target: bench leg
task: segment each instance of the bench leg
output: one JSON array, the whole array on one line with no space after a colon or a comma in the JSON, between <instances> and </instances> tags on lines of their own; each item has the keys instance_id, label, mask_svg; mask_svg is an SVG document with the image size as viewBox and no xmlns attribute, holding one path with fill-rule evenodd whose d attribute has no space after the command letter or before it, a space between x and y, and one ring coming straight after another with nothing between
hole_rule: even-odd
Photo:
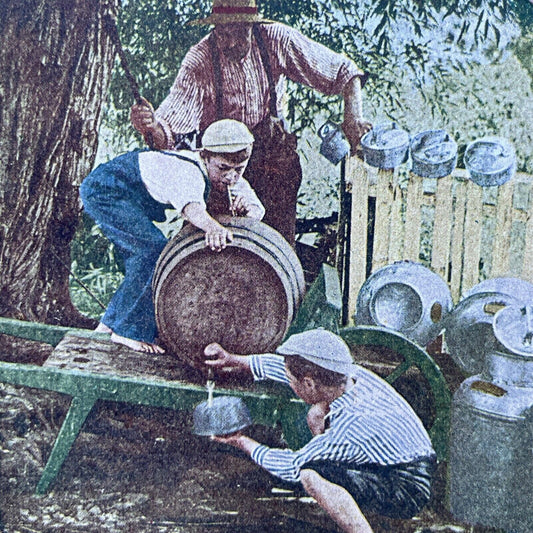
<instances>
[{"instance_id":1,"label":"bench leg","mask_svg":"<svg viewBox=\"0 0 533 533\"><path fill-rule=\"evenodd\" d=\"M46 493L50 484L54 481L75 440L79 433L84 422L92 408L96 400L95 398L73 397L71 403L70 407L55 442L36 489L36 494L42 494Z\"/></svg>"}]
</instances>

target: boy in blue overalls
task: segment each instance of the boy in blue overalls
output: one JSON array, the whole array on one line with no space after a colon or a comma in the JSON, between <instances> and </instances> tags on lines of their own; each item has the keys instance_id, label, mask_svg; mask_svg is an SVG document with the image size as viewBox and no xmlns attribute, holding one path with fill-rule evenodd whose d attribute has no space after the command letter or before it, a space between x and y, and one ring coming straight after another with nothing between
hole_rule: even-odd
<instances>
[{"instance_id":1,"label":"boy in blue overalls","mask_svg":"<svg viewBox=\"0 0 533 533\"><path fill-rule=\"evenodd\" d=\"M252 189L242 176L251 154L254 138L246 126L239 121L225 119L213 123L205 130L200 152L180 151L138 151L127 153L97 167L81 184L80 193L85 210L96 222L124 259L125 277L109 304L96 331L111 333L111 341L126 345L134 350L162 354L163 348L154 343L157 332L152 296L151 284L154 268L167 239L153 223L165 221L165 209L174 208L189 222L205 232L205 244L213 251L221 251L233 237L230 231L219 223L207 212L206 202L210 192L227 197L228 187L231 187L232 203L231 208L234 213L260 220L264 214L264 208Z\"/></svg>"}]
</instances>

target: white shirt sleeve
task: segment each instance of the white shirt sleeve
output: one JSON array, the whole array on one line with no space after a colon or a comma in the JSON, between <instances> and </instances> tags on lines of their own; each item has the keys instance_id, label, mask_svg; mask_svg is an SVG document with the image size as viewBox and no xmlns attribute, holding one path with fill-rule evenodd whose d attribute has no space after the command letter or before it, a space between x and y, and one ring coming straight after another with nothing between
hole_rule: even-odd
<instances>
[{"instance_id":1,"label":"white shirt sleeve","mask_svg":"<svg viewBox=\"0 0 533 533\"><path fill-rule=\"evenodd\" d=\"M147 151L139 153L139 167L142 180L146 187L149 194L157 201L164 204L171 204L180 214L188 203L196 202L205 207L204 195L205 189L205 182L203 174L195 164L164 152ZM195 154L190 154L187 158L196 159Z\"/></svg>"},{"instance_id":2,"label":"white shirt sleeve","mask_svg":"<svg viewBox=\"0 0 533 533\"><path fill-rule=\"evenodd\" d=\"M233 195L238 196L243 196L248 203L252 205L256 206L260 209L261 213L260 220L264 217L265 213L265 209L263 205L257 196L255 192L247 180L241 177L231 188Z\"/></svg>"}]
</instances>

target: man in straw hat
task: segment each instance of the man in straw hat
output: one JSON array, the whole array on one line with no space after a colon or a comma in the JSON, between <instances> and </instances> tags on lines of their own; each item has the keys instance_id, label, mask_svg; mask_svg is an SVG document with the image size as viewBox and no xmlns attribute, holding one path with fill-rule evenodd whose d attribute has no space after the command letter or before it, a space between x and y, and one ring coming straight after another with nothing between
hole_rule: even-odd
<instances>
[{"instance_id":1,"label":"man in straw hat","mask_svg":"<svg viewBox=\"0 0 533 533\"><path fill-rule=\"evenodd\" d=\"M187 136L199 136L212 121L222 118L232 118L242 121L251 129L256 141L253 154L245 176L259 196L266 209L265 222L279 231L290 243L294 243L297 194L302 175L296 147L296 138L285 130L281 109L287 78L312 88L324 94L342 94L344 98L344 131L353 148L357 145L361 136L372 127L363 117L361 87L366 76L350 59L309 39L290 27L264 19L258 12L255 0L214 0L211 16L193 23L215 25L210 34L190 49L183 61L170 93L154 114L149 102L131 107L131 119L134 127L146 137L150 136L158 148L174 148Z\"/></svg>"},{"instance_id":2,"label":"man in straw hat","mask_svg":"<svg viewBox=\"0 0 533 533\"><path fill-rule=\"evenodd\" d=\"M395 518L411 518L429 501L431 479L436 463L435 455L429 437L420 420L406 401L387 383L373 373L353 363L349 348L339 336L321 328L293 335L272 354L244 356L227 353L218 343L205 347L206 364L217 369L240 368L252 373L256 380L271 379L288 384L301 399L312 406L308 414L308 422L313 438L300 450L270 448L239 432L228 436L216 436L215 440L231 445L249 454L254 461L272 474L290 482L300 482L306 490L340 527L345 532L367 533L373 531L363 513L376 513Z\"/></svg>"},{"instance_id":3,"label":"man in straw hat","mask_svg":"<svg viewBox=\"0 0 533 533\"><path fill-rule=\"evenodd\" d=\"M231 231L212 218L206 209L206 201L212 191L220 191L227 196L230 186L234 196L231 207L236 214L262 219L264 208L252 189L242 176L252 152L253 136L243 123L228 118L211 124L206 130L202 142L202 149L197 153L186 151L169 152L144 150L126 153L95 168L81 184L80 193L85 211L94 219L122 257L125 265L125 277L109 304L96 331L111 334L111 340L136 350L151 353L162 353L164 348L154 343L157 332L151 286L153 272L160 254L168 240L152 221L165 221L165 209L174 208L189 222L205 232L205 245L214 251L221 251L232 238Z\"/></svg>"}]
</instances>

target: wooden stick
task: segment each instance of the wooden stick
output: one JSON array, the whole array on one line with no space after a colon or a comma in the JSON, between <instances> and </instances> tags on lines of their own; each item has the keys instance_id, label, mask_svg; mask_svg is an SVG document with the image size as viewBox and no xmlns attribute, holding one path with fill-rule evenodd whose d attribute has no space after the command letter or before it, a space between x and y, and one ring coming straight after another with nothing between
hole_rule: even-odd
<instances>
[{"instance_id":1,"label":"wooden stick","mask_svg":"<svg viewBox=\"0 0 533 533\"><path fill-rule=\"evenodd\" d=\"M233 198L231 189L229 185L227 185L227 189L229 201L229 206L232 217L236 217L236 213L234 208L233 207Z\"/></svg>"}]
</instances>

